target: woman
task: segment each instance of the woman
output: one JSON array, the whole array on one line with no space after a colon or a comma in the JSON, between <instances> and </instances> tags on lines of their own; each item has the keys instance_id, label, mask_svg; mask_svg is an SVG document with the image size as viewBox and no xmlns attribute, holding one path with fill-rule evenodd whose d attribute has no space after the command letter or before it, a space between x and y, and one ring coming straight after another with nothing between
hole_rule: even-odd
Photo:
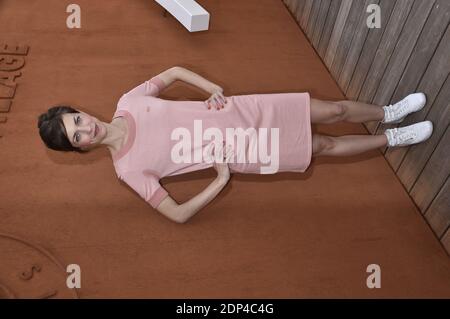
<instances>
[{"instance_id":1,"label":"woman","mask_svg":"<svg viewBox=\"0 0 450 319\"><path fill-rule=\"evenodd\" d=\"M110 123L103 122L88 114L69 107L60 106L51 108L39 117L38 124L40 135L46 145L53 150L85 152L104 144L110 151L118 178L123 180L154 208L173 221L183 224L205 206L223 189L230 177L231 172L266 174L284 171L303 172L308 168L312 156L348 156L385 146L406 146L424 141L430 137L433 129L431 121L425 121L401 128L388 129L381 135L351 135L335 137L311 133L311 123L332 123L343 121L358 123L377 120L387 123L400 123L409 113L418 111L424 107L426 101L423 93L411 94L396 104L382 107L353 101L323 101L311 98L308 93L257 94L225 97L221 88L198 75L182 67L173 67L150 79L122 96ZM218 176L205 190L183 204L177 204L159 183L160 178L212 167L217 171ZM212 94L208 101L171 101L157 98L161 91L177 80L181 80L199 87Z\"/></svg>"}]
</instances>

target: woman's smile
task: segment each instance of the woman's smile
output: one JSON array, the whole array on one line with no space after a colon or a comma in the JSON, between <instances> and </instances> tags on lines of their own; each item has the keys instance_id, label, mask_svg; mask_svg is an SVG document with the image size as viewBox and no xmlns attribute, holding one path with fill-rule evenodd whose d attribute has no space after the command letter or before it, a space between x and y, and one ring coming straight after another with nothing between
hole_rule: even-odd
<instances>
[{"instance_id":1,"label":"woman's smile","mask_svg":"<svg viewBox=\"0 0 450 319\"><path fill-rule=\"evenodd\" d=\"M94 127L92 140L95 140L100 133L102 132L102 125L99 123L94 123Z\"/></svg>"},{"instance_id":2,"label":"woman's smile","mask_svg":"<svg viewBox=\"0 0 450 319\"><path fill-rule=\"evenodd\" d=\"M94 123L94 134L93 138L97 138L96 137L98 133L99 129L96 123Z\"/></svg>"}]
</instances>

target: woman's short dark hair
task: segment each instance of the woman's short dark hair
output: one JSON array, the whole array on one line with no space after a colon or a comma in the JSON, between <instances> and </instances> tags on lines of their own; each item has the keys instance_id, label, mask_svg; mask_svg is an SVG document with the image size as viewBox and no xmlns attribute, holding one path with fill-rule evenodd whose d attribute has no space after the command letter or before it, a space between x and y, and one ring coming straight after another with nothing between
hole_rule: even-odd
<instances>
[{"instance_id":1,"label":"woman's short dark hair","mask_svg":"<svg viewBox=\"0 0 450 319\"><path fill-rule=\"evenodd\" d=\"M38 119L38 123L39 133L42 139L48 148L55 150L62 151L68 151L85 152L79 148L73 146L68 139L66 130L62 119L62 115L68 113L79 113L79 111L69 106L55 106L50 108L49 108L47 112L40 115Z\"/></svg>"}]
</instances>

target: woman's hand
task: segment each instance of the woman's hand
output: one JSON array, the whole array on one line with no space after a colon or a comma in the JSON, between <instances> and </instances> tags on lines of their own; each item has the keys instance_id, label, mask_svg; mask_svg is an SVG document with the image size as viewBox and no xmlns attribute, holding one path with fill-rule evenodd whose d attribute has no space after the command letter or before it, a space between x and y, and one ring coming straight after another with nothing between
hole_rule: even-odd
<instances>
[{"instance_id":1,"label":"woman's hand","mask_svg":"<svg viewBox=\"0 0 450 319\"><path fill-rule=\"evenodd\" d=\"M207 105L208 109L212 109L210 108L213 107L219 110L224 107L228 100L224 97L223 93L223 89L219 86L214 86L211 97L207 100L205 102Z\"/></svg>"},{"instance_id":2,"label":"woman's hand","mask_svg":"<svg viewBox=\"0 0 450 319\"><path fill-rule=\"evenodd\" d=\"M222 151L220 155L223 159L222 162L216 162L215 159L215 143L212 143L210 147L212 148L211 156L213 157L213 165L218 174L218 178L223 180L224 181L228 181L230 177L230 173L228 165L228 163L234 154L233 148L229 145L228 145L224 148L222 148ZM225 146L225 142L223 142L224 147Z\"/></svg>"}]
</instances>

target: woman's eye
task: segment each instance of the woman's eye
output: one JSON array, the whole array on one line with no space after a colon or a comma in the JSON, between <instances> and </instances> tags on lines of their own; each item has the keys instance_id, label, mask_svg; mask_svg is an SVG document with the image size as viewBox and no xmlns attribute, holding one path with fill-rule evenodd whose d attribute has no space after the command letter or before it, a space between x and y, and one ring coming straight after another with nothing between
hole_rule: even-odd
<instances>
[{"instance_id":1,"label":"woman's eye","mask_svg":"<svg viewBox=\"0 0 450 319\"><path fill-rule=\"evenodd\" d=\"M76 120L77 125L79 123L81 119L80 120L80 116L78 116Z\"/></svg>"},{"instance_id":2,"label":"woman's eye","mask_svg":"<svg viewBox=\"0 0 450 319\"><path fill-rule=\"evenodd\" d=\"M80 135L78 132L76 135L76 142L79 142L80 140Z\"/></svg>"}]
</instances>

